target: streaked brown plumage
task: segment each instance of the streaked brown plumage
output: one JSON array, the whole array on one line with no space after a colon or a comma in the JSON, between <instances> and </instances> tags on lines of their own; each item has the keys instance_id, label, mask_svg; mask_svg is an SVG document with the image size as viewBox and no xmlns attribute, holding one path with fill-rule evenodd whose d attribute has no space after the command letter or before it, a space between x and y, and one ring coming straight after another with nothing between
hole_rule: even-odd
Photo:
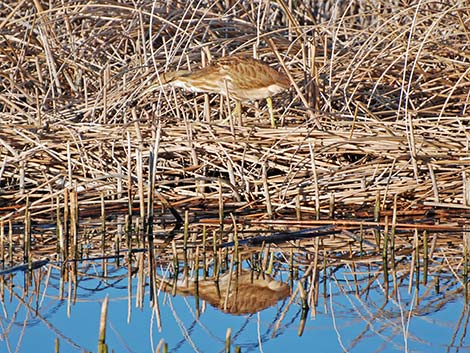
<instances>
[{"instance_id":1,"label":"streaked brown plumage","mask_svg":"<svg viewBox=\"0 0 470 353\"><path fill-rule=\"evenodd\" d=\"M274 120L271 97L289 88L290 84L289 78L284 74L272 68L262 61L247 57L235 56L230 56L216 60L207 66L195 71L179 71L169 72L161 75L162 84L170 84L175 87L180 87L193 92L218 93L232 98L239 102L263 99L267 99L271 117L272 124L274 125Z\"/></svg>"},{"instance_id":2,"label":"streaked brown plumage","mask_svg":"<svg viewBox=\"0 0 470 353\"><path fill-rule=\"evenodd\" d=\"M213 306L225 312L238 315L255 313L271 306L290 295L290 287L284 283L273 279L267 275L261 278L253 278L255 274L243 269L238 277L234 274L227 273L221 276L218 283L212 280L207 280L196 282L190 280L186 281L179 281L173 293L180 295L196 295L196 284L199 298L208 302ZM162 290L169 292L173 292L172 284L162 279Z\"/></svg>"}]
</instances>

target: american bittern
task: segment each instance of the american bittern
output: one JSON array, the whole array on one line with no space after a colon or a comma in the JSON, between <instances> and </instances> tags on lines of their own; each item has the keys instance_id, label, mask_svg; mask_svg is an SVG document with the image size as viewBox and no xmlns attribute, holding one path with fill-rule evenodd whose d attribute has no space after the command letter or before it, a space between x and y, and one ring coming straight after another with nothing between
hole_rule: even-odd
<instances>
[{"instance_id":1,"label":"american bittern","mask_svg":"<svg viewBox=\"0 0 470 353\"><path fill-rule=\"evenodd\" d=\"M263 99L267 100L268 107L272 126L276 127L271 96L275 95L289 88L290 84L289 78L284 74L272 68L262 61L247 57L235 56L229 56L217 60L205 67L191 72L187 71L175 71L166 73L161 76L162 84L169 84L175 87L180 87L193 92L218 93L237 100L237 109L240 110L240 102ZM156 84L148 89L152 90L160 84Z\"/></svg>"},{"instance_id":2,"label":"american bittern","mask_svg":"<svg viewBox=\"0 0 470 353\"><path fill-rule=\"evenodd\" d=\"M162 282L162 289L167 292L172 292L179 295L190 295L194 296L198 295L200 299L207 301L213 306L225 312L238 315L255 313L271 306L281 300L286 298L290 293L290 286L282 282L277 281L266 275L262 278L256 278L255 273L243 269L238 276L234 273L227 273L220 277L218 282L211 280L202 280L195 282L190 280L186 281L178 281L175 288L173 284L164 279L158 279Z\"/></svg>"}]
</instances>

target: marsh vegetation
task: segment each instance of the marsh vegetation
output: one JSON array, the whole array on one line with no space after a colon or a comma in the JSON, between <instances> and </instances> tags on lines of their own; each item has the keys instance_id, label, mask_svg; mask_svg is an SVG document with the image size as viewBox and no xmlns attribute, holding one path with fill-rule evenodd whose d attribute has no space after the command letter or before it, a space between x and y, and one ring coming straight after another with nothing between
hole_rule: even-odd
<instances>
[{"instance_id":1,"label":"marsh vegetation","mask_svg":"<svg viewBox=\"0 0 470 353\"><path fill-rule=\"evenodd\" d=\"M268 329L249 345L236 340L242 335L229 330L217 349L262 350L263 343L281 341L292 326L302 336L323 305L325 316L350 320L353 312L367 325L346 342L333 339L329 350L362 351L372 335L375 348L409 351L438 346L468 348L466 309L445 343L420 333L409 336L408 325L414 317L437 313L457 300L466 308L468 293L470 190L470 114L470 10L466 1L251 1L33 1L6 1L0 4L0 185L1 293L6 315L1 327L7 351L21 350L24 328L15 348L8 338L21 315L21 327L30 328L30 320L39 320L54 336L79 351L87 350L49 322L50 308L67 303L67 312L94 291L84 292L79 284L89 280L112 293L111 277L123 282L129 321L133 306L156 313L157 328L162 329L161 314L171 295L194 295L194 322L204 317L206 301L223 313L257 315L241 301L244 291L258 290L280 301L266 304L274 313ZM217 94L193 93L165 86L150 93L146 90L166 71L197 69L228 54L256 57L288 76L292 87L273 98L277 126L273 129L265 101L243 103L240 118L235 118L233 101ZM170 342L170 349L197 350L189 338L182 343ZM105 349L106 310L104 306L99 347ZM165 335L156 334L162 342L145 348L164 351ZM46 310L43 305L47 291L54 292ZM8 301L19 305L11 313ZM349 306L340 301L349 297Z\"/></svg>"}]
</instances>

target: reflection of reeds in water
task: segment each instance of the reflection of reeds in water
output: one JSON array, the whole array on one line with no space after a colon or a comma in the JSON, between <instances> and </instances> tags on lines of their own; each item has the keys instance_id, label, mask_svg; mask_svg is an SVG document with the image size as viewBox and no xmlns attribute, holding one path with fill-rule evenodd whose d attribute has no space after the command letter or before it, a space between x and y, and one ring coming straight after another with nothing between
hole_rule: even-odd
<instances>
[{"instance_id":1,"label":"reflection of reeds in water","mask_svg":"<svg viewBox=\"0 0 470 353\"><path fill-rule=\"evenodd\" d=\"M240 259L249 260L253 268L267 268L263 263L268 261L263 251L270 242L279 242L275 262L275 269L285 272L291 270L292 287L259 272L237 271L235 265L232 271L220 276L218 282L208 279L190 281L154 277L158 288L179 295L192 295L227 313L234 314L249 314L273 305L280 300L290 297L286 304L279 307L269 335L280 335L286 326L299 323L299 336L309 321L309 314L316 315L315 309L323 296L332 306L331 314L339 318L353 310L369 321L380 326L382 332L394 327L406 309L412 316L432 313L440 310L456 298L462 298L466 294L461 275L468 266L468 235L465 235L465 249L461 249L462 233L433 233L430 237L427 232L396 230L387 234L383 229L374 228L358 230L344 230L311 239L298 239L297 246L286 249L287 243L281 242L279 236L263 236L263 246L248 228L237 234ZM173 247L159 246L164 240L155 240L155 252L159 257L151 259L148 252L137 246L142 239L133 238L135 252L125 255L125 247L112 257L112 242L116 239L111 228L107 229L106 244L101 246L102 236L86 237L80 231L77 242L78 249L89 248L88 256L97 258L83 262L79 259L65 264L60 270L60 283L54 283L58 276L51 275L42 266L57 266L54 261L33 261L16 268L5 269L0 277L0 294L9 292L11 297L20 300L25 309L47 315L49 308L41 304L33 309L27 296L39 298L42 294L41 284L60 288L57 304L66 299L70 308L84 295L90 296L79 283L93 278L112 288L112 278L116 281L115 271L121 271L112 259L122 256L121 266L127 265L128 273L119 273L119 281L128 276L129 319L132 312L132 297L140 310L146 310L144 303L149 292L145 290L149 283L153 283L149 265L158 260L157 266L183 268L174 260L184 258L182 252L187 252L187 273L202 273L205 263L211 264L209 269L222 266L214 266L216 253L220 263L234 257L231 242L229 232L222 234L219 246L214 249L207 243L205 248L202 237L197 231L201 225L188 225L188 240L185 246L182 234L176 234ZM28 253L32 259L42 257L54 258L55 248L49 245L55 238L46 230L32 245ZM420 295L418 305L404 308L394 306L389 298L406 295L407 286L423 292L434 291L433 295ZM11 238L14 249L22 249L24 235L10 234L4 238ZM10 254L3 253L3 259L8 261L10 256L15 263L23 261L23 251L14 251ZM35 269L33 282L17 280L28 267ZM356 308L344 307L344 297L362 303ZM248 235L252 241L248 248L243 240ZM357 337L356 342L365 341L365 334ZM389 291L384 288L389 280L391 284ZM205 249L203 258L197 249ZM159 297L155 296L154 304L158 305ZM304 237L308 232L297 232ZM342 275L347 279L346 283L341 280ZM382 305L374 306L378 300ZM105 267L96 272L100 265ZM108 253L100 253L104 248ZM33 288L32 283L40 284ZM319 232L310 232L314 236Z\"/></svg>"},{"instance_id":2,"label":"reflection of reeds in water","mask_svg":"<svg viewBox=\"0 0 470 353\"><path fill-rule=\"evenodd\" d=\"M269 276L265 275L257 278L258 274L244 269L238 276L233 273L227 273L220 277L218 281L210 280L194 281L190 280L186 281L178 281L174 290L173 284L162 279L162 289L166 291L175 293L179 295L186 295L199 296L199 298L206 301L211 305L227 313L234 314L251 314L262 310L274 305L279 301L288 297L290 293L290 287L285 283L275 280Z\"/></svg>"}]
</instances>

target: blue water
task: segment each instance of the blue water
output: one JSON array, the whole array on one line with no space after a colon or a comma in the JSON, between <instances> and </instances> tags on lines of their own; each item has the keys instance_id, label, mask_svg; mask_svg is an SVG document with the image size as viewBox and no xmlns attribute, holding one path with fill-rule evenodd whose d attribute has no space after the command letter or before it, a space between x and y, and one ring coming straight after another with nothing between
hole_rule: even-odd
<instances>
[{"instance_id":1,"label":"blue water","mask_svg":"<svg viewBox=\"0 0 470 353\"><path fill-rule=\"evenodd\" d=\"M286 305L287 300L256 314L237 316L226 314L207 305L200 317L196 319L194 297L175 297L163 292L158 296L162 328L158 330L155 312L150 305L147 285L143 310L136 308L133 297L130 318L128 323L127 285L126 270L120 269L110 274L111 280L106 282L88 277L80 277L76 303L71 305L69 316L67 300L58 300L59 274L53 269L49 281L41 280L39 295L33 293L34 285L29 288L29 296L23 297L24 273L15 273L12 280L15 285L10 293L7 283L3 288L5 295L2 304L0 352L53 352L56 336L60 341L60 352L97 351L99 321L102 299L109 296L107 343L116 352L154 352L161 338L168 343L169 352L223 352L227 327L232 329L232 352L235 345L241 346L242 352L463 352L470 351L470 342L466 334L469 319L460 285L449 275L442 292L437 293L432 285L408 288L408 282L404 280L397 294L386 303L381 275L372 281L369 292L356 295L351 276L345 268L329 277L324 288L321 282L317 312L309 311L302 337L297 336L301 313L301 303L298 295L274 334L274 327ZM365 288L366 282L359 279L359 291ZM133 278L133 292L135 296L137 279ZM35 271L35 277L41 271L45 275L47 268Z\"/></svg>"}]
</instances>

